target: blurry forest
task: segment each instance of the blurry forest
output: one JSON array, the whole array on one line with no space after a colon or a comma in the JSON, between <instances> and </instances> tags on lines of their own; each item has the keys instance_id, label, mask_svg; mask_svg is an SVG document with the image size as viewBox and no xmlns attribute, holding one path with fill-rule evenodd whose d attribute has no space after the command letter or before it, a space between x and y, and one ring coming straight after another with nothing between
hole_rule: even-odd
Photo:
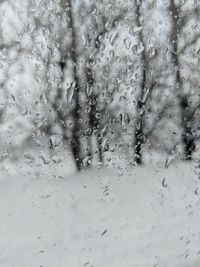
<instances>
[{"instance_id":1,"label":"blurry forest","mask_svg":"<svg viewBox=\"0 0 200 267\"><path fill-rule=\"evenodd\" d=\"M162 159L167 168L171 157L178 160L191 160L198 147L200 132L200 64L200 5L198 0L104 0L100 1L86 0L0 0L0 160L18 161L22 157L28 162L57 163L69 164L69 158L77 170L90 167L98 167L116 164L135 165L151 162L156 158Z\"/></svg>"}]
</instances>

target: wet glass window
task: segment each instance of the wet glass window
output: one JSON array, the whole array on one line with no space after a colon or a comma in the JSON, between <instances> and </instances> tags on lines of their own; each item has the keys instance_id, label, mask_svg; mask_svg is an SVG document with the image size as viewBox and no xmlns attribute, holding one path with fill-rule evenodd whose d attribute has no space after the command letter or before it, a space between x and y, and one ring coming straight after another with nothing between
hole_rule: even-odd
<instances>
[{"instance_id":1,"label":"wet glass window","mask_svg":"<svg viewBox=\"0 0 200 267\"><path fill-rule=\"evenodd\" d=\"M200 2L196 0L81 0L0 0L0 266L7 267L152 267L166 266L183 267L200 267L200 149Z\"/></svg>"}]
</instances>

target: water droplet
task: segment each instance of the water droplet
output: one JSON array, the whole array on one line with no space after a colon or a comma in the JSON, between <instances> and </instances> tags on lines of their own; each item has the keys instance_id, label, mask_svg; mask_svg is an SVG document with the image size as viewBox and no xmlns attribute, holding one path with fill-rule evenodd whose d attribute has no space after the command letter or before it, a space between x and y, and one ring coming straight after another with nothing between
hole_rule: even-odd
<instances>
[{"instance_id":1,"label":"water droplet","mask_svg":"<svg viewBox=\"0 0 200 267\"><path fill-rule=\"evenodd\" d=\"M51 136L49 142L50 140L50 147L52 148L60 146L62 143L62 136L60 135L55 135L57 134Z\"/></svg>"},{"instance_id":2,"label":"water droplet","mask_svg":"<svg viewBox=\"0 0 200 267\"><path fill-rule=\"evenodd\" d=\"M72 82L70 88L68 88L67 95L67 99L68 103L70 103L73 97L76 83L74 82Z\"/></svg>"},{"instance_id":3,"label":"water droplet","mask_svg":"<svg viewBox=\"0 0 200 267\"><path fill-rule=\"evenodd\" d=\"M109 141L110 140L106 139L104 140L103 141L102 145L103 151L108 151L109 149Z\"/></svg>"},{"instance_id":4,"label":"water droplet","mask_svg":"<svg viewBox=\"0 0 200 267\"><path fill-rule=\"evenodd\" d=\"M101 135L104 137L107 135L108 131L108 127L106 125L101 131Z\"/></svg>"},{"instance_id":5,"label":"water droplet","mask_svg":"<svg viewBox=\"0 0 200 267\"><path fill-rule=\"evenodd\" d=\"M95 8L91 11L91 15L95 15L97 12L97 8Z\"/></svg>"},{"instance_id":6,"label":"water droplet","mask_svg":"<svg viewBox=\"0 0 200 267\"><path fill-rule=\"evenodd\" d=\"M45 157L42 155L40 157L45 165L51 164L49 163L51 162L49 158Z\"/></svg>"},{"instance_id":7,"label":"water droplet","mask_svg":"<svg viewBox=\"0 0 200 267\"><path fill-rule=\"evenodd\" d=\"M96 113L95 116L97 119L101 119L102 116L101 113Z\"/></svg>"},{"instance_id":8,"label":"water droplet","mask_svg":"<svg viewBox=\"0 0 200 267\"><path fill-rule=\"evenodd\" d=\"M93 90L92 86L87 83L86 90L87 95L90 96L91 96Z\"/></svg>"},{"instance_id":9,"label":"water droplet","mask_svg":"<svg viewBox=\"0 0 200 267\"><path fill-rule=\"evenodd\" d=\"M110 50L109 52L109 56L112 61L114 58L114 54L115 56L114 50Z\"/></svg>"},{"instance_id":10,"label":"water droplet","mask_svg":"<svg viewBox=\"0 0 200 267\"><path fill-rule=\"evenodd\" d=\"M114 38L112 33L109 39L110 44L113 46L116 42L119 36L117 32L114 36Z\"/></svg>"},{"instance_id":11,"label":"water droplet","mask_svg":"<svg viewBox=\"0 0 200 267\"><path fill-rule=\"evenodd\" d=\"M24 116L27 114L28 114L28 110L25 105L22 105L22 110L21 115Z\"/></svg>"},{"instance_id":12,"label":"water droplet","mask_svg":"<svg viewBox=\"0 0 200 267\"><path fill-rule=\"evenodd\" d=\"M165 177L162 181L162 186L166 188L167 186L165 179L166 181Z\"/></svg>"},{"instance_id":13,"label":"water droplet","mask_svg":"<svg viewBox=\"0 0 200 267\"><path fill-rule=\"evenodd\" d=\"M55 164L59 164L59 163L63 162L63 159L57 156L53 156L52 159Z\"/></svg>"},{"instance_id":14,"label":"water droplet","mask_svg":"<svg viewBox=\"0 0 200 267\"><path fill-rule=\"evenodd\" d=\"M131 45L131 41L129 40L127 39L129 38L125 38L123 41L123 43L125 47L127 50L130 49Z\"/></svg>"}]
</instances>

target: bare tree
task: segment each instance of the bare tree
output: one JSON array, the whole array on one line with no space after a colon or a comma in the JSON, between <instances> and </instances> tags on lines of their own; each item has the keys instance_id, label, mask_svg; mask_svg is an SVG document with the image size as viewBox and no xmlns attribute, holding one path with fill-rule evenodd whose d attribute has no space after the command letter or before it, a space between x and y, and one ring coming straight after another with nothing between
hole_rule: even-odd
<instances>
[{"instance_id":1,"label":"bare tree","mask_svg":"<svg viewBox=\"0 0 200 267\"><path fill-rule=\"evenodd\" d=\"M108 108L106 103L102 104L102 99L100 99L100 94L101 94L99 86L96 85L94 74L93 66L95 58L97 57L101 49L101 40L104 40L105 36L115 29L119 22L124 20L127 12L127 8L121 8L123 9L118 11L110 18L106 18L105 14L101 14L92 19L91 23L94 25L94 30L95 34L92 41L91 50L92 55L90 55L86 61L85 68L85 72L87 87L87 91L89 92L88 96L89 116L90 138L93 136L96 136L97 147L98 151L99 162L103 163L103 144L104 132L102 135L102 130L105 126L102 119L99 118L98 114L105 114ZM90 142L90 156L92 156L91 148L92 144ZM106 27L108 24L109 21L109 26Z\"/></svg>"},{"instance_id":2,"label":"bare tree","mask_svg":"<svg viewBox=\"0 0 200 267\"><path fill-rule=\"evenodd\" d=\"M152 60L149 58L146 43L144 33L144 25L141 20L142 15L141 12L143 1L135 1L136 11L135 9L136 18L135 22L138 29L139 29L138 38L140 54L140 60L141 66L140 64L141 74L141 80L139 88L139 93L137 97L136 106L136 116L134 136L134 153L135 161L138 165L142 163L142 149L144 145L146 138L148 134L144 132L145 115L147 111L147 106L146 108L147 103L151 96L153 90L156 85L156 81L151 79L149 76L150 65Z\"/></svg>"},{"instance_id":3,"label":"bare tree","mask_svg":"<svg viewBox=\"0 0 200 267\"><path fill-rule=\"evenodd\" d=\"M136 111L137 112L136 117L135 129L134 138L134 144L135 160L137 164L141 164L142 162L142 154L141 156L142 150L141 152L143 144L144 146L145 138L143 128L144 119L145 107L145 101L144 97L146 93L147 87L147 61L146 48L143 35L143 29L139 34L139 41L142 48L141 59L141 64L142 73L139 97L138 98L137 100ZM142 28L143 26L141 23L140 18L140 14L142 1L140 1L140 5L136 3L136 23L137 27Z\"/></svg>"},{"instance_id":4,"label":"bare tree","mask_svg":"<svg viewBox=\"0 0 200 267\"><path fill-rule=\"evenodd\" d=\"M182 17L181 9L181 5L177 5L174 0L170 0L169 8L172 26L171 27L171 32L170 41L172 48L171 56L174 67L175 75L175 93L178 99L179 103L180 113L181 117L182 139L184 150L184 159L192 159L192 153L195 148L195 139L193 135L193 131L191 125L191 121L196 109L192 110L189 104L189 98L188 94L184 93L184 88L183 79L181 73L181 61L180 56L189 45L191 45L191 42L185 44L181 50L180 47L180 42L179 37L188 18L189 14L185 13L187 15ZM196 37L194 40L198 39Z\"/></svg>"}]
</instances>

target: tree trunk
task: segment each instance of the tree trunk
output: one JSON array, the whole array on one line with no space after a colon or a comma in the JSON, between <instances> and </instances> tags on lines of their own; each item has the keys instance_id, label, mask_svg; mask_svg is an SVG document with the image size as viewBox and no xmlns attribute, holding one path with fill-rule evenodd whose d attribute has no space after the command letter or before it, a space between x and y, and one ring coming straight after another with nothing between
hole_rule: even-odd
<instances>
[{"instance_id":1,"label":"tree trunk","mask_svg":"<svg viewBox=\"0 0 200 267\"><path fill-rule=\"evenodd\" d=\"M103 156L102 141L102 137L98 131L97 138L98 150L99 154L98 152L99 158L99 162L103 164L104 162Z\"/></svg>"},{"instance_id":2,"label":"tree trunk","mask_svg":"<svg viewBox=\"0 0 200 267\"><path fill-rule=\"evenodd\" d=\"M73 13L72 5L71 0L67 0L68 7L69 21L69 27L71 30L71 38L72 38L71 42L70 57L72 61L73 65L73 73L75 85L74 95L73 100L74 98L74 105L72 115L73 113L74 126L72 131L71 144L71 148L75 161L78 172L80 170L82 165L81 150L81 144L80 140L81 136L81 127L80 122L81 124L81 118L80 113L81 115L80 96L80 84L77 71L78 55L78 48L76 40L76 32Z\"/></svg>"},{"instance_id":3,"label":"tree trunk","mask_svg":"<svg viewBox=\"0 0 200 267\"><path fill-rule=\"evenodd\" d=\"M89 124L91 131L91 135L96 136L96 137L98 152L99 161L102 163L103 163L103 159L102 144L101 145L102 138L99 131L101 130L99 128L100 124L99 120L97 117L97 97L96 97L93 92L92 94L89 98L89 105L90 109L89 118ZM90 149L91 151L91 148Z\"/></svg>"},{"instance_id":4,"label":"tree trunk","mask_svg":"<svg viewBox=\"0 0 200 267\"><path fill-rule=\"evenodd\" d=\"M143 102L145 93L146 91L146 83L147 77L146 72L147 64L145 44L143 38L143 34L142 30L139 36L139 41L143 47L144 48L141 55L142 69L142 78L141 83L140 94L137 101L136 112L136 120L134 136L134 159L137 164L142 164L142 149L145 140L143 128L145 111L145 103ZM138 27L142 26L140 22L140 10L142 2L142 0L138 5L136 1L137 8L136 11L136 23Z\"/></svg>"},{"instance_id":5,"label":"tree trunk","mask_svg":"<svg viewBox=\"0 0 200 267\"><path fill-rule=\"evenodd\" d=\"M183 87L180 70L179 54L178 45L178 35L180 31L180 7L176 6L174 0L170 0L170 4L169 9L171 14L172 28L171 40L172 48L172 61L174 65L175 69L175 81L177 92L176 92L178 97L180 110L181 114L182 138L184 153L183 159L191 160L192 156L192 152L194 151L195 146L194 139L192 135L192 130L190 126L189 127L190 119L190 111L189 109L187 96L185 95L183 91Z\"/></svg>"},{"instance_id":6,"label":"tree trunk","mask_svg":"<svg viewBox=\"0 0 200 267\"><path fill-rule=\"evenodd\" d=\"M138 101L137 112L137 116L135 128L134 141L134 146L135 158L135 162L138 164L142 164L142 148L144 144L145 139L144 137L143 126L144 108L144 107L141 100Z\"/></svg>"},{"instance_id":7,"label":"tree trunk","mask_svg":"<svg viewBox=\"0 0 200 267\"><path fill-rule=\"evenodd\" d=\"M89 117L89 125L91 132L90 136L87 138L91 138L91 136L96 136L97 146L99 156L99 160L102 164L103 163L102 159L103 159L101 143L101 137L99 132L100 130L100 124L99 120L97 116L98 111L97 109L98 101L98 97L97 92L92 92L92 91L94 84L94 80L92 70L92 66L93 60L91 59L89 59L86 65L86 70L85 72L87 81L87 85L89 88L90 94L88 97ZM89 142L90 146L89 150L90 157L92 157L92 152L91 141ZM95 42L95 46L98 50L98 47L96 43Z\"/></svg>"},{"instance_id":8,"label":"tree trunk","mask_svg":"<svg viewBox=\"0 0 200 267\"><path fill-rule=\"evenodd\" d=\"M181 101L182 115L182 120L183 134L182 138L184 153L184 157L182 157L186 160L191 160L192 158L192 154L195 149L196 144L195 146L194 138L192 133L192 129L189 125L190 119L190 113L188 105L188 101L187 97L182 97Z\"/></svg>"}]
</instances>

